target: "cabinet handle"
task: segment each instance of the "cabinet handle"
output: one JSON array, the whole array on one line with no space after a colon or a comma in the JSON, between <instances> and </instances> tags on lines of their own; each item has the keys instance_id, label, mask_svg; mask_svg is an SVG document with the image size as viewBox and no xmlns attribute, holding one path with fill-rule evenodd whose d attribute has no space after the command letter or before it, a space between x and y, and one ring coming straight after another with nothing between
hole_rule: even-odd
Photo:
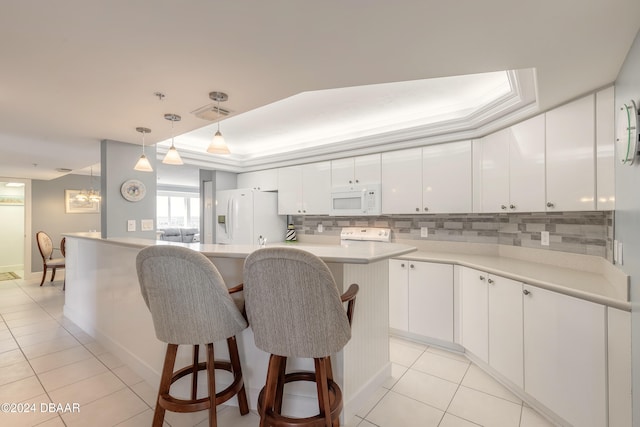
<instances>
[{"instance_id":1,"label":"cabinet handle","mask_svg":"<svg viewBox=\"0 0 640 427\"><path fill-rule=\"evenodd\" d=\"M359 180L357 179L354 181L357 183L359 183Z\"/></svg>"},{"instance_id":2,"label":"cabinet handle","mask_svg":"<svg viewBox=\"0 0 640 427\"><path fill-rule=\"evenodd\" d=\"M412 269L415 268L414 264L410 264L410 268Z\"/></svg>"},{"instance_id":3,"label":"cabinet handle","mask_svg":"<svg viewBox=\"0 0 640 427\"><path fill-rule=\"evenodd\" d=\"M301 213L301 210L298 210L298 213Z\"/></svg>"},{"instance_id":4,"label":"cabinet handle","mask_svg":"<svg viewBox=\"0 0 640 427\"><path fill-rule=\"evenodd\" d=\"M493 284L494 282L495 281L489 278L488 281L489 284Z\"/></svg>"},{"instance_id":5,"label":"cabinet handle","mask_svg":"<svg viewBox=\"0 0 640 427\"><path fill-rule=\"evenodd\" d=\"M550 202L548 202L547 201L546 206L550 208L554 208L555 207L554 203Z\"/></svg>"},{"instance_id":6,"label":"cabinet handle","mask_svg":"<svg viewBox=\"0 0 640 427\"><path fill-rule=\"evenodd\" d=\"M424 210L425 212L429 210L429 208L428 207L424 207Z\"/></svg>"},{"instance_id":7,"label":"cabinet handle","mask_svg":"<svg viewBox=\"0 0 640 427\"><path fill-rule=\"evenodd\" d=\"M505 205L501 205L501 209L504 210L508 209L507 208L507 206Z\"/></svg>"},{"instance_id":8,"label":"cabinet handle","mask_svg":"<svg viewBox=\"0 0 640 427\"><path fill-rule=\"evenodd\" d=\"M485 280L485 276L481 276L483 275L479 276L479 278L482 282L483 281Z\"/></svg>"},{"instance_id":9,"label":"cabinet handle","mask_svg":"<svg viewBox=\"0 0 640 427\"><path fill-rule=\"evenodd\" d=\"M525 295L529 295L531 292L525 289L524 291L523 289L523 294Z\"/></svg>"},{"instance_id":10,"label":"cabinet handle","mask_svg":"<svg viewBox=\"0 0 640 427\"><path fill-rule=\"evenodd\" d=\"M419 212L421 210L417 207L415 208L416 212Z\"/></svg>"},{"instance_id":11,"label":"cabinet handle","mask_svg":"<svg viewBox=\"0 0 640 427\"><path fill-rule=\"evenodd\" d=\"M512 204L508 207L510 207L511 210L512 208L512 210L516 208L516 206Z\"/></svg>"},{"instance_id":12,"label":"cabinet handle","mask_svg":"<svg viewBox=\"0 0 640 427\"><path fill-rule=\"evenodd\" d=\"M352 184L352 180L349 180L349 184Z\"/></svg>"}]
</instances>

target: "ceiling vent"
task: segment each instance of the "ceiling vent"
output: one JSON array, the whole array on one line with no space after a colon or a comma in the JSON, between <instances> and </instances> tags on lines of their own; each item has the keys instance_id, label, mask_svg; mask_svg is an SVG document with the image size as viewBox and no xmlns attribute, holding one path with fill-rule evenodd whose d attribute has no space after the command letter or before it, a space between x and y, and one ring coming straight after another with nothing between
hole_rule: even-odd
<instances>
[{"instance_id":1,"label":"ceiling vent","mask_svg":"<svg viewBox=\"0 0 640 427\"><path fill-rule=\"evenodd\" d=\"M220 118L228 116L233 112L223 108L216 105L218 103L211 103L197 109L190 113L193 114L198 118L210 121L216 121Z\"/></svg>"}]
</instances>

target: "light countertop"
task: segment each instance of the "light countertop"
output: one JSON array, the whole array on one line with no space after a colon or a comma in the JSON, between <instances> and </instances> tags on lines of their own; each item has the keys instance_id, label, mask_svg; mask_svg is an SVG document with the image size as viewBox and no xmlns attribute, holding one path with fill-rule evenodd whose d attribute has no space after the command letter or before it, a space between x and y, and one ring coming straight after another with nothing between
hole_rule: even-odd
<instances>
[{"instance_id":1,"label":"light countertop","mask_svg":"<svg viewBox=\"0 0 640 427\"><path fill-rule=\"evenodd\" d=\"M267 244L267 247L295 247L309 252L328 262L355 264L365 264L403 255L416 250L413 246L397 243L360 242L355 241L339 244L323 244L296 242L298 243L275 243ZM210 257L231 258L244 258L252 252L260 248L258 245L228 245L218 244L184 243L126 237L120 238L101 238L100 233L69 233L64 236L86 239L97 240L110 244L141 248L153 245L171 245L187 247Z\"/></svg>"}]
</instances>

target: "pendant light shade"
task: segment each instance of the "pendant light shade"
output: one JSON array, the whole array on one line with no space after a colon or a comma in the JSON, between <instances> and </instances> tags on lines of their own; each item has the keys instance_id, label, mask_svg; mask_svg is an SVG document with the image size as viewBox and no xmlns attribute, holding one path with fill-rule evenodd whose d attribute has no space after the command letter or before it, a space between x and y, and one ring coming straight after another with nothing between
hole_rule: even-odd
<instances>
[{"instance_id":1,"label":"pendant light shade","mask_svg":"<svg viewBox=\"0 0 640 427\"><path fill-rule=\"evenodd\" d=\"M174 133L173 129L174 125L174 122L181 120L181 116L174 114L165 114L164 118L171 121L171 146L167 152L162 162L162 163L172 165L183 165L183 162L177 150L174 145Z\"/></svg>"},{"instance_id":2,"label":"pendant light shade","mask_svg":"<svg viewBox=\"0 0 640 427\"><path fill-rule=\"evenodd\" d=\"M145 139L144 137L146 133L150 133L151 131L150 129L142 127L137 127L135 131L142 133L142 154L135 165L134 170L146 172L152 172L153 169L149 161L145 155Z\"/></svg>"},{"instance_id":3,"label":"pendant light shade","mask_svg":"<svg viewBox=\"0 0 640 427\"><path fill-rule=\"evenodd\" d=\"M220 114L219 103L228 99L228 95L224 93L220 92L213 92L209 93L210 100L211 99L217 102L217 106L218 126L217 131L214 136L212 141L208 147L207 150L208 153L217 154L230 154L230 151L220 131L220 122L219 118Z\"/></svg>"}]
</instances>

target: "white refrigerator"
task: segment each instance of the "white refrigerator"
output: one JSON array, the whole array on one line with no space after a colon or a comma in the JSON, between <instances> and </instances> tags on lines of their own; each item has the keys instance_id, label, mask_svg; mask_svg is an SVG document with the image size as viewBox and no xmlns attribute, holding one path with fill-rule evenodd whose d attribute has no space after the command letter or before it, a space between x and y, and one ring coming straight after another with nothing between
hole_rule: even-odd
<instances>
[{"instance_id":1,"label":"white refrigerator","mask_svg":"<svg viewBox=\"0 0 640 427\"><path fill-rule=\"evenodd\" d=\"M286 216L278 215L277 193L260 191L251 189L239 189L235 190L220 190L216 192L215 208L216 208L214 221L216 230L215 243L224 244L258 244L261 236L267 243L284 241L286 233Z\"/></svg>"}]
</instances>

